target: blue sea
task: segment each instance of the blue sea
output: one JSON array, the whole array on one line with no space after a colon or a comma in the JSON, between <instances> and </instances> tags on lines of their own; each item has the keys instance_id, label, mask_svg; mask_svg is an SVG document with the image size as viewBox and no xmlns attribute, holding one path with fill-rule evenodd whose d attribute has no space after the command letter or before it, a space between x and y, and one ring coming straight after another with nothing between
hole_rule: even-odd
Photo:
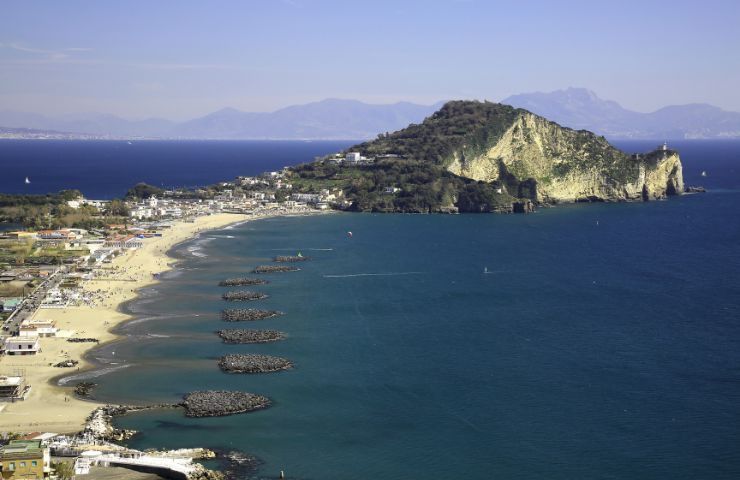
<instances>
[{"instance_id":1,"label":"blue sea","mask_svg":"<svg viewBox=\"0 0 740 480\"><path fill-rule=\"evenodd\" d=\"M123 141L1 140L0 145L0 193L15 193L44 194L66 189L79 189L87 198L96 199L122 198L130 187L142 182L165 188L196 187L232 180L237 176L249 176L280 169L284 166L313 161L315 156L321 156L341 150L353 143L345 141L164 141L145 140ZM24 183L27 176L31 184Z\"/></svg>"},{"instance_id":2,"label":"blue sea","mask_svg":"<svg viewBox=\"0 0 740 480\"><path fill-rule=\"evenodd\" d=\"M189 390L238 389L270 396L274 405L267 410L229 417L189 419L179 410L155 410L119 418L117 425L141 431L128 443L137 448L207 447L248 452L262 461L256 470L241 474L246 478L275 478L283 469L288 478L340 480L475 479L740 479L740 142L673 142L682 155L687 184L704 184L710 192L648 203L564 205L527 215L394 215L346 214L261 220L206 233L174 248L179 265L127 307L137 318L119 329L125 340L95 350L94 355L110 372L96 379L98 399L123 403L178 402ZM221 301L218 280L243 275L276 255L299 252L312 257L299 272L268 275L271 283L257 288L271 297L246 306L283 310L284 316L258 322L224 323L219 310L235 305ZM292 371L261 375L222 374L217 365L218 356L239 351L285 356L297 365ZM289 337L281 342L257 345L224 345L214 333L221 328L266 328L284 331ZM621 142L619 146L633 152L650 150L655 142Z\"/></svg>"}]
</instances>

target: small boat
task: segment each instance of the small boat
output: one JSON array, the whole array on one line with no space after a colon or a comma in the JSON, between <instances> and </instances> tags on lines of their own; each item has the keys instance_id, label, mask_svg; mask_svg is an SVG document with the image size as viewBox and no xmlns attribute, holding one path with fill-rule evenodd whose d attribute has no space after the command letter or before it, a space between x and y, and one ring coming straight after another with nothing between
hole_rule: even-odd
<instances>
[{"instance_id":1,"label":"small boat","mask_svg":"<svg viewBox=\"0 0 740 480\"><path fill-rule=\"evenodd\" d=\"M706 177L707 175L706 171L702 171L701 174L702 177Z\"/></svg>"},{"instance_id":2,"label":"small boat","mask_svg":"<svg viewBox=\"0 0 740 480\"><path fill-rule=\"evenodd\" d=\"M31 183L28 177L25 177L25 184L29 184Z\"/></svg>"}]
</instances>

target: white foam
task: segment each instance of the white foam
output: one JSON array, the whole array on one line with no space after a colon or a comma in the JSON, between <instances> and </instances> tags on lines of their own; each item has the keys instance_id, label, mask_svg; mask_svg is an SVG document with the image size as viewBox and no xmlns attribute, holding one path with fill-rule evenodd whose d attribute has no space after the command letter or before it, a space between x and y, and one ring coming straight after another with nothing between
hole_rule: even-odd
<instances>
[{"instance_id":1,"label":"white foam","mask_svg":"<svg viewBox=\"0 0 740 480\"><path fill-rule=\"evenodd\" d=\"M388 272L386 273L368 273L350 274L328 275L323 275L324 278L348 278L353 277L376 276L393 276L416 275L422 274L425 272Z\"/></svg>"},{"instance_id":2,"label":"white foam","mask_svg":"<svg viewBox=\"0 0 740 480\"><path fill-rule=\"evenodd\" d=\"M58 380L57 384L60 386L65 386L71 382L101 377L102 376L131 366L134 364L124 364L111 367L103 368L65 377Z\"/></svg>"}]
</instances>

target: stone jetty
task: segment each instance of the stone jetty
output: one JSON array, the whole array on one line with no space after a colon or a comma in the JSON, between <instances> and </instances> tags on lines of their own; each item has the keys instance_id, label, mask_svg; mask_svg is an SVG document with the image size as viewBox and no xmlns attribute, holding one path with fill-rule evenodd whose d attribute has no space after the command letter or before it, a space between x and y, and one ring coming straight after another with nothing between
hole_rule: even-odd
<instances>
[{"instance_id":1,"label":"stone jetty","mask_svg":"<svg viewBox=\"0 0 740 480\"><path fill-rule=\"evenodd\" d=\"M274 258L275 263L276 262L283 263L289 263L302 262L310 260L310 257L307 257L299 255L300 256L278 256Z\"/></svg>"},{"instance_id":2,"label":"stone jetty","mask_svg":"<svg viewBox=\"0 0 740 480\"><path fill-rule=\"evenodd\" d=\"M248 309L226 309L221 312L221 319L228 322L249 321L253 321L266 319L282 315L284 315L284 313L280 311L272 310Z\"/></svg>"},{"instance_id":3,"label":"stone jetty","mask_svg":"<svg viewBox=\"0 0 740 480\"><path fill-rule=\"evenodd\" d=\"M274 265L262 265L256 267L252 272L257 274L270 273L277 273L298 271L301 270L297 267L292 266Z\"/></svg>"},{"instance_id":4,"label":"stone jetty","mask_svg":"<svg viewBox=\"0 0 740 480\"><path fill-rule=\"evenodd\" d=\"M227 301L246 301L259 300L263 299L268 298L268 295L260 292L250 291L230 291L223 294L222 298Z\"/></svg>"},{"instance_id":5,"label":"stone jetty","mask_svg":"<svg viewBox=\"0 0 740 480\"><path fill-rule=\"evenodd\" d=\"M293 364L288 360L284 358L266 355L250 354L230 354L222 357L219 361L219 367L224 371L230 373L266 373L284 370L292 368Z\"/></svg>"},{"instance_id":6,"label":"stone jetty","mask_svg":"<svg viewBox=\"0 0 740 480\"><path fill-rule=\"evenodd\" d=\"M231 287L234 286L245 286L262 285L267 284L270 282L264 279L246 278L231 278L220 281L218 285L221 286Z\"/></svg>"},{"instance_id":7,"label":"stone jetty","mask_svg":"<svg viewBox=\"0 0 740 480\"><path fill-rule=\"evenodd\" d=\"M250 393L237 391L198 391L185 395L183 405L186 411L186 416L193 417L203 417L222 416L241 413L244 413L266 408L270 406L270 400L266 397Z\"/></svg>"},{"instance_id":8,"label":"stone jetty","mask_svg":"<svg viewBox=\"0 0 740 480\"><path fill-rule=\"evenodd\" d=\"M278 341L285 338L285 334L282 332L274 330L233 329L225 329L217 332L219 336L223 339L224 343L233 344L240 344L263 343Z\"/></svg>"}]
</instances>

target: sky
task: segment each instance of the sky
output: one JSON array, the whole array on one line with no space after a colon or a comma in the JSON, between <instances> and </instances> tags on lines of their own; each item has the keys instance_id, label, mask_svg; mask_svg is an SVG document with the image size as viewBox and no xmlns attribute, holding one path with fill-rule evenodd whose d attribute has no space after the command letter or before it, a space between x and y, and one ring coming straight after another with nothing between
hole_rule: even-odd
<instances>
[{"instance_id":1,"label":"sky","mask_svg":"<svg viewBox=\"0 0 740 480\"><path fill-rule=\"evenodd\" d=\"M609 1L383 0L236 0L192 1L6 0L0 3L0 109L55 115L88 112L105 112L129 118L160 117L183 121L229 106L246 111L271 111L284 106L331 98L350 98L378 104L405 101L428 104L447 99L485 99L497 101L516 93L556 90L572 86L592 89L602 98L614 100L626 108L646 112L668 105L703 102L740 112L740 3L736 0Z\"/></svg>"}]
</instances>

